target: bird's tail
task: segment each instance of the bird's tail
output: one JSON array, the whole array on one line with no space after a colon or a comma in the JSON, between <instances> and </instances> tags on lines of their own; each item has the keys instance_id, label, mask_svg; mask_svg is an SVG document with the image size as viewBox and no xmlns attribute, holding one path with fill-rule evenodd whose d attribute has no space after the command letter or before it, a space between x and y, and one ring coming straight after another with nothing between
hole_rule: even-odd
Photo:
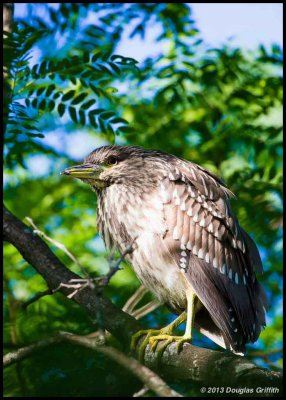
<instances>
[{"instance_id":1,"label":"bird's tail","mask_svg":"<svg viewBox=\"0 0 286 400\"><path fill-rule=\"evenodd\" d=\"M222 348L227 349L227 346L223 336L220 330L213 321L205 307L203 307L196 313L195 320L195 326L198 331L202 334L207 337ZM242 352L238 352L234 351L235 350L230 347L230 349L234 354L242 356L245 354Z\"/></svg>"}]
</instances>

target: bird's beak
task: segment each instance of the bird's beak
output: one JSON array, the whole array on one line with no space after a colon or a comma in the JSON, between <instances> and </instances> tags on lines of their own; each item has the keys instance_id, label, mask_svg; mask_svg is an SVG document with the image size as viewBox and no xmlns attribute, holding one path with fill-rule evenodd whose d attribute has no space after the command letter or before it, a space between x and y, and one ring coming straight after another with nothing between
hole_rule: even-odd
<instances>
[{"instance_id":1,"label":"bird's beak","mask_svg":"<svg viewBox=\"0 0 286 400\"><path fill-rule=\"evenodd\" d=\"M87 179L96 179L104 170L101 166L94 164L80 164L82 165L78 165L67 168L59 173L62 175L68 175L76 178Z\"/></svg>"}]
</instances>

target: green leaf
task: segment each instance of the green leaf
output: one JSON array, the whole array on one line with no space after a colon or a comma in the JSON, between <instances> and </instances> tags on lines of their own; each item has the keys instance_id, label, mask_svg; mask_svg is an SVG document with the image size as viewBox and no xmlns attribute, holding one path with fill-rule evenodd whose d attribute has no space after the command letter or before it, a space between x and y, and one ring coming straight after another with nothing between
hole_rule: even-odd
<instances>
[{"instance_id":1,"label":"green leaf","mask_svg":"<svg viewBox=\"0 0 286 400\"><path fill-rule=\"evenodd\" d=\"M38 106L40 110L45 110L46 104L46 100L44 99L42 99L39 104L39 106Z\"/></svg>"},{"instance_id":2,"label":"green leaf","mask_svg":"<svg viewBox=\"0 0 286 400\"><path fill-rule=\"evenodd\" d=\"M62 117L65 111L66 107L63 103L59 103L58 108L58 112L60 116L61 117Z\"/></svg>"},{"instance_id":3,"label":"green leaf","mask_svg":"<svg viewBox=\"0 0 286 400\"><path fill-rule=\"evenodd\" d=\"M108 132L112 134L113 135L115 135L115 133L111 124L109 123L107 123L106 127Z\"/></svg>"},{"instance_id":4,"label":"green leaf","mask_svg":"<svg viewBox=\"0 0 286 400\"><path fill-rule=\"evenodd\" d=\"M87 71L82 72L81 75L82 78L87 78L92 76L93 75L93 71L89 70L85 70Z\"/></svg>"},{"instance_id":5,"label":"green leaf","mask_svg":"<svg viewBox=\"0 0 286 400\"><path fill-rule=\"evenodd\" d=\"M58 91L53 95L53 99L58 99L62 94L63 93Z\"/></svg>"},{"instance_id":6,"label":"green leaf","mask_svg":"<svg viewBox=\"0 0 286 400\"><path fill-rule=\"evenodd\" d=\"M46 71L48 66L48 62L47 61L43 61L40 65L39 71L37 71L41 74L44 74Z\"/></svg>"},{"instance_id":7,"label":"green leaf","mask_svg":"<svg viewBox=\"0 0 286 400\"><path fill-rule=\"evenodd\" d=\"M18 134L24 133L23 132L23 130L18 129L14 128L16 129L9 129L9 133Z\"/></svg>"},{"instance_id":8,"label":"green leaf","mask_svg":"<svg viewBox=\"0 0 286 400\"><path fill-rule=\"evenodd\" d=\"M71 99L75 95L76 91L74 90L69 90L68 92L63 95L62 100L63 101L67 101Z\"/></svg>"},{"instance_id":9,"label":"green leaf","mask_svg":"<svg viewBox=\"0 0 286 400\"><path fill-rule=\"evenodd\" d=\"M115 116L117 115L113 112L104 112L100 114L100 118L101 118L105 120Z\"/></svg>"},{"instance_id":10,"label":"green leaf","mask_svg":"<svg viewBox=\"0 0 286 400\"><path fill-rule=\"evenodd\" d=\"M108 73L107 74L112 76L112 71L109 70L105 65L101 64L97 63L99 64L96 64L96 69L95 67L93 68L97 71L100 70L102 72Z\"/></svg>"},{"instance_id":11,"label":"green leaf","mask_svg":"<svg viewBox=\"0 0 286 400\"><path fill-rule=\"evenodd\" d=\"M93 114L89 114L89 120L91 125L96 128L98 127L98 124L97 124L95 116Z\"/></svg>"},{"instance_id":12,"label":"green leaf","mask_svg":"<svg viewBox=\"0 0 286 400\"><path fill-rule=\"evenodd\" d=\"M86 110L92 106L96 101L95 99L92 99L86 102L81 105L81 109Z\"/></svg>"},{"instance_id":13,"label":"green leaf","mask_svg":"<svg viewBox=\"0 0 286 400\"><path fill-rule=\"evenodd\" d=\"M119 90L113 87L107 87L106 89L105 87L105 92L108 93L117 93L118 91Z\"/></svg>"},{"instance_id":14,"label":"green leaf","mask_svg":"<svg viewBox=\"0 0 286 400\"><path fill-rule=\"evenodd\" d=\"M73 122L78 123L77 115L76 110L76 108L71 106L68 109L70 116Z\"/></svg>"},{"instance_id":15,"label":"green leaf","mask_svg":"<svg viewBox=\"0 0 286 400\"><path fill-rule=\"evenodd\" d=\"M90 53L86 51L85 51L83 55L83 59L84 63L89 63L90 55Z\"/></svg>"},{"instance_id":16,"label":"green leaf","mask_svg":"<svg viewBox=\"0 0 286 400\"><path fill-rule=\"evenodd\" d=\"M50 100L48 104L48 110L51 111L55 108L55 102L52 100Z\"/></svg>"},{"instance_id":17,"label":"green leaf","mask_svg":"<svg viewBox=\"0 0 286 400\"><path fill-rule=\"evenodd\" d=\"M44 87L40 87L37 91L37 96L39 96L47 89Z\"/></svg>"},{"instance_id":18,"label":"green leaf","mask_svg":"<svg viewBox=\"0 0 286 400\"><path fill-rule=\"evenodd\" d=\"M25 134L30 137L35 137L42 138L46 137L42 134L38 133L34 133L26 132Z\"/></svg>"},{"instance_id":19,"label":"green leaf","mask_svg":"<svg viewBox=\"0 0 286 400\"><path fill-rule=\"evenodd\" d=\"M107 133L107 129L106 128L103 120L101 119L98 120L98 121L100 129L103 133Z\"/></svg>"},{"instance_id":20,"label":"green leaf","mask_svg":"<svg viewBox=\"0 0 286 400\"><path fill-rule=\"evenodd\" d=\"M89 94L85 92L83 93L82 93L76 97L75 98L72 102L71 104L74 105L76 105L82 102L88 95Z\"/></svg>"},{"instance_id":21,"label":"green leaf","mask_svg":"<svg viewBox=\"0 0 286 400\"><path fill-rule=\"evenodd\" d=\"M89 115L97 115L105 111L104 109L96 109L89 111Z\"/></svg>"},{"instance_id":22,"label":"green leaf","mask_svg":"<svg viewBox=\"0 0 286 400\"><path fill-rule=\"evenodd\" d=\"M37 64L33 66L31 70L32 75L35 75L39 66L39 64Z\"/></svg>"},{"instance_id":23,"label":"green leaf","mask_svg":"<svg viewBox=\"0 0 286 400\"><path fill-rule=\"evenodd\" d=\"M38 106L38 102L36 98L34 98L31 103L31 104L33 108L37 108Z\"/></svg>"},{"instance_id":24,"label":"green leaf","mask_svg":"<svg viewBox=\"0 0 286 400\"><path fill-rule=\"evenodd\" d=\"M113 124L119 123L128 124L128 120L127 122L125 119L118 117L114 118L109 122L113 122L111 123Z\"/></svg>"},{"instance_id":25,"label":"green leaf","mask_svg":"<svg viewBox=\"0 0 286 400\"><path fill-rule=\"evenodd\" d=\"M91 83L90 82L90 87L95 94L100 97L101 95L101 94L100 90Z\"/></svg>"},{"instance_id":26,"label":"green leaf","mask_svg":"<svg viewBox=\"0 0 286 400\"><path fill-rule=\"evenodd\" d=\"M50 84L52 85L49 85L46 91L46 96L49 97L53 92L56 88L55 84Z\"/></svg>"},{"instance_id":27,"label":"green leaf","mask_svg":"<svg viewBox=\"0 0 286 400\"><path fill-rule=\"evenodd\" d=\"M134 128L133 128L129 126L122 126L118 128L122 133L133 133L135 131Z\"/></svg>"},{"instance_id":28,"label":"green leaf","mask_svg":"<svg viewBox=\"0 0 286 400\"><path fill-rule=\"evenodd\" d=\"M79 112L79 121L81 125L85 125L86 121L85 113L84 111L80 109Z\"/></svg>"},{"instance_id":29,"label":"green leaf","mask_svg":"<svg viewBox=\"0 0 286 400\"><path fill-rule=\"evenodd\" d=\"M101 57L102 53L100 50L99 52L98 52L92 56L91 62L95 62Z\"/></svg>"},{"instance_id":30,"label":"green leaf","mask_svg":"<svg viewBox=\"0 0 286 400\"><path fill-rule=\"evenodd\" d=\"M121 73L121 69L114 63L109 61L107 61L107 63L113 70L116 74L120 74Z\"/></svg>"}]
</instances>

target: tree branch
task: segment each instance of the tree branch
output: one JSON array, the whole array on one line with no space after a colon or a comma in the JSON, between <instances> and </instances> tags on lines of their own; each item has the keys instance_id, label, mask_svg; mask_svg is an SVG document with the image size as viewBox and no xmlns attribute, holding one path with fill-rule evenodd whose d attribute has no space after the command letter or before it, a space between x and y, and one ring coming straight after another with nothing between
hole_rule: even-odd
<instances>
[{"instance_id":1,"label":"tree branch","mask_svg":"<svg viewBox=\"0 0 286 400\"><path fill-rule=\"evenodd\" d=\"M282 373L266 370L257 366L243 357L236 356L225 351L221 352L198 347L185 343L181 352L177 355L176 344L171 344L164 352L160 363L159 372L168 378L184 381L195 381L201 384L216 387L220 385L234 387L248 387L253 388L269 386L278 388L282 394ZM3 218L4 239L16 247L26 261L34 267L43 277L52 291L62 283L67 283L72 279L78 279L77 275L70 271L61 263L44 242L16 217L4 207ZM101 307L104 328L119 340L125 350L129 349L130 341L133 334L141 328L138 321L115 306L103 296L96 296L94 291L87 286L85 289L77 293L72 299L85 309L94 319L97 314L97 307ZM144 363L152 370L158 370L156 355L147 345ZM60 290L66 296L70 293L70 289L62 286ZM227 380L225 377L227 372Z\"/></svg>"},{"instance_id":2,"label":"tree branch","mask_svg":"<svg viewBox=\"0 0 286 400\"><path fill-rule=\"evenodd\" d=\"M66 296L70 295L71 289L67 286L72 279L79 279L80 277L66 268L64 264L55 256L44 241L28 227L4 207L3 214L3 235L4 239L14 245L24 258L45 280L50 290L54 291L62 284L66 284L67 287L63 286L58 290ZM83 290L78 292L72 299L86 310L90 314L93 319L97 317L97 310L98 306L101 308L104 327L121 342L125 349L129 347L131 337L141 326L136 320L116 307L107 299L103 296L95 296L95 292L89 286Z\"/></svg>"},{"instance_id":3,"label":"tree branch","mask_svg":"<svg viewBox=\"0 0 286 400\"><path fill-rule=\"evenodd\" d=\"M37 301L41 298L49 295L53 295L55 293L49 289L48 289L42 292L36 293L32 298L25 302L21 304L21 308L24 310L30 305Z\"/></svg>"},{"instance_id":4,"label":"tree branch","mask_svg":"<svg viewBox=\"0 0 286 400\"><path fill-rule=\"evenodd\" d=\"M25 358L32 354L36 351L51 345L66 341L78 345L89 348L104 354L127 369L137 377L142 383L159 396L164 397L182 397L181 395L172 389L156 374L133 358L127 356L113 347L103 345L93 338L76 335L66 332L59 332L57 335L40 341L31 345L21 348L13 352L6 354L3 359L3 365L8 366Z\"/></svg>"},{"instance_id":5,"label":"tree branch","mask_svg":"<svg viewBox=\"0 0 286 400\"><path fill-rule=\"evenodd\" d=\"M25 218L34 229L34 231L33 232L37 234L41 237L45 239L60 249L77 265L84 276L88 277L88 273L76 257L61 243L53 239L46 235L43 231L39 230L39 229L34 222L31 217L25 217Z\"/></svg>"}]
</instances>

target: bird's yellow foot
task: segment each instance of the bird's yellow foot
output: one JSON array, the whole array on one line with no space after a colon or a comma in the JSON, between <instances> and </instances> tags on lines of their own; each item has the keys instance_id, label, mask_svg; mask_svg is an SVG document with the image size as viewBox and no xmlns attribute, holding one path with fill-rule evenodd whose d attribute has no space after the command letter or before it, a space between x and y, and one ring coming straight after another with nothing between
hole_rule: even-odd
<instances>
[{"instance_id":1,"label":"bird's yellow foot","mask_svg":"<svg viewBox=\"0 0 286 400\"><path fill-rule=\"evenodd\" d=\"M138 357L140 362L143 362L146 348L149 343L149 339L158 335L162 334L162 330L149 329L147 330L141 330L136 333L132 336L130 348L131 348L131 351L135 351L137 344L139 340L142 336L145 336L142 342L139 347L138 353Z\"/></svg>"},{"instance_id":2,"label":"bird's yellow foot","mask_svg":"<svg viewBox=\"0 0 286 400\"><path fill-rule=\"evenodd\" d=\"M152 350L155 352L159 341L164 341L166 342L162 344L157 352L161 355L168 346L170 344L174 342L177 342L176 348L178 353L181 351L182 347L185 342L191 342L192 338L184 335L185 336L175 336L164 334L160 334L158 335L149 337L149 342Z\"/></svg>"},{"instance_id":3,"label":"bird's yellow foot","mask_svg":"<svg viewBox=\"0 0 286 400\"><path fill-rule=\"evenodd\" d=\"M131 345L131 350L135 351L139 338L146 335L139 347L138 354L139 361L143 363L146 348L149 343L152 350L158 354L157 361L159 362L161 358L164 351L171 342L177 342L177 351L180 351L184 342L188 341L188 342L192 341L190 337L182 336L172 336L172 331L171 327L166 327L160 330L151 329L147 330L141 330L132 336ZM157 346L160 341L165 341L159 349L157 351Z\"/></svg>"},{"instance_id":4,"label":"bird's yellow foot","mask_svg":"<svg viewBox=\"0 0 286 400\"><path fill-rule=\"evenodd\" d=\"M158 361L167 345L173 341L174 336L172 336L174 329L178 327L181 323L185 321L186 317L186 312L183 312L181 315L165 327L159 330L152 329L146 330L141 330L132 336L131 343L131 350L135 351L138 341L140 337L145 336L142 342L139 347L138 353L139 359L142 362L144 359L145 350L148 344L150 344L151 348L155 351L159 340L166 340L166 345L161 346L158 352ZM190 340L186 338L186 334L182 337L177 337L180 339Z\"/></svg>"}]
</instances>

